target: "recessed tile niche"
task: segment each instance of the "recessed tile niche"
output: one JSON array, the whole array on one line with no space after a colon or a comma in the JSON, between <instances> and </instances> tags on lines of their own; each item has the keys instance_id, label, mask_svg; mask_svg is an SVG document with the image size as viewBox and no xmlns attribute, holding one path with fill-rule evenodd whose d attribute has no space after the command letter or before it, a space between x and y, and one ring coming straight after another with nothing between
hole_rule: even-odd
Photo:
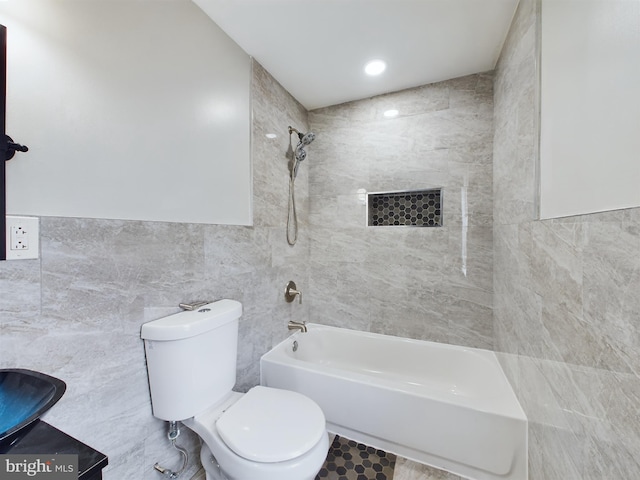
<instances>
[{"instance_id":1,"label":"recessed tile niche","mask_svg":"<svg viewBox=\"0 0 640 480\"><path fill-rule=\"evenodd\" d=\"M437 227L442 226L442 189L435 189L371 193L367 194L367 226L401 226L424 227Z\"/></svg>"}]
</instances>

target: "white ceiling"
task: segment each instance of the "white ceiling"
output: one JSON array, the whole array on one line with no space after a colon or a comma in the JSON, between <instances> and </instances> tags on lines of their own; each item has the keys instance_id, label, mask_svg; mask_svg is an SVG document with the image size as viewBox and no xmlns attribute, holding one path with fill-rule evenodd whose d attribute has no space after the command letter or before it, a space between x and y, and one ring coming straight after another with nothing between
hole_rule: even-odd
<instances>
[{"instance_id":1,"label":"white ceiling","mask_svg":"<svg viewBox=\"0 0 640 480\"><path fill-rule=\"evenodd\" d=\"M193 0L237 43L264 67L308 110L494 69L519 0ZM367 77L363 71L364 63L375 58L386 60L387 71L378 77Z\"/></svg>"}]
</instances>

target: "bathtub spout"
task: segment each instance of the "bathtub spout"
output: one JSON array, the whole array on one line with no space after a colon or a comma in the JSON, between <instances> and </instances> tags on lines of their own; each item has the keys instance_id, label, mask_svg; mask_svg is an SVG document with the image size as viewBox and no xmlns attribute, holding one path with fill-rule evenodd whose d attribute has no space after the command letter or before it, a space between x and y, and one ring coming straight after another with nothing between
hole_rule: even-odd
<instances>
[{"instance_id":1,"label":"bathtub spout","mask_svg":"<svg viewBox=\"0 0 640 480\"><path fill-rule=\"evenodd\" d=\"M291 330L299 330L303 333L307 333L307 329L306 322L303 322L289 321L288 325L288 329Z\"/></svg>"}]
</instances>

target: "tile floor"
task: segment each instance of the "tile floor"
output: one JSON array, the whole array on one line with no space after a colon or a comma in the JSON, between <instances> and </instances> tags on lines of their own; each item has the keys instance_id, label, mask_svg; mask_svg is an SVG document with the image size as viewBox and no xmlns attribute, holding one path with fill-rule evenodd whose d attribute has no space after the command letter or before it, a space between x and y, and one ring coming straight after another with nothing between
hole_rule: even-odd
<instances>
[{"instance_id":1,"label":"tile floor","mask_svg":"<svg viewBox=\"0 0 640 480\"><path fill-rule=\"evenodd\" d=\"M463 480L462 477L417 463L407 459L400 457L336 436L329 450L326 461L315 480ZM205 480L205 471L201 470L189 480Z\"/></svg>"},{"instance_id":2,"label":"tile floor","mask_svg":"<svg viewBox=\"0 0 640 480\"><path fill-rule=\"evenodd\" d=\"M350 440L336 436L331 445L324 465L316 477L316 480L393 480L396 456Z\"/></svg>"},{"instance_id":3,"label":"tile floor","mask_svg":"<svg viewBox=\"0 0 640 480\"><path fill-rule=\"evenodd\" d=\"M444 471L427 466L404 458L398 457L396 462L396 466L393 478L393 480L464 480L463 477Z\"/></svg>"}]
</instances>

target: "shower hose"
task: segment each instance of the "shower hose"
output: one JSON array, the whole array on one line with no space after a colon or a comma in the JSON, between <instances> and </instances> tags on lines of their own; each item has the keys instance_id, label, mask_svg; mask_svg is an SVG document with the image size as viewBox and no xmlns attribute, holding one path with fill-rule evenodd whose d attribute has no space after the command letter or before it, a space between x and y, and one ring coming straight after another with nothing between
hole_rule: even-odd
<instances>
[{"instance_id":1,"label":"shower hose","mask_svg":"<svg viewBox=\"0 0 640 480\"><path fill-rule=\"evenodd\" d=\"M298 233L298 225L295 201L295 182L294 167L292 169L289 181L289 199L288 208L287 231L287 241L290 246L296 245Z\"/></svg>"}]
</instances>

